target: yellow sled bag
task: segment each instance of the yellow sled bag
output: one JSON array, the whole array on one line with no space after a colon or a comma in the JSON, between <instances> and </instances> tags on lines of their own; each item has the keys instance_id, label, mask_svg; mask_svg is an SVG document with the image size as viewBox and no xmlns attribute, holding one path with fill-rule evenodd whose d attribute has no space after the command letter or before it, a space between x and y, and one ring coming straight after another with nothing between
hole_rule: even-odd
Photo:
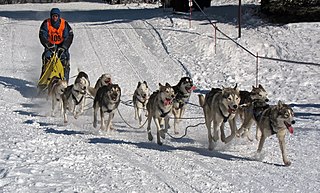
<instances>
[{"instance_id":1,"label":"yellow sled bag","mask_svg":"<svg viewBox=\"0 0 320 193\"><path fill-rule=\"evenodd\" d=\"M46 89L50 82L53 77L57 77L61 79L64 79L64 69L62 63L60 59L57 55L57 53L54 53L52 57L50 59L45 65L45 70L40 79L38 83L38 88L41 88Z\"/></svg>"}]
</instances>

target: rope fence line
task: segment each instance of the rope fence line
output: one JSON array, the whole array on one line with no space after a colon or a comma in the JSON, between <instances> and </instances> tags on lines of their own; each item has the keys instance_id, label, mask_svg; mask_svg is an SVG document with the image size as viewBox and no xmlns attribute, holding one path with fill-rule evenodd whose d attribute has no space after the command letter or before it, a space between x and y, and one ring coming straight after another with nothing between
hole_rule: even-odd
<instances>
[{"instance_id":1,"label":"rope fence line","mask_svg":"<svg viewBox=\"0 0 320 193\"><path fill-rule=\"evenodd\" d=\"M296 61L292 60L284 59L269 57L260 56L256 55L248 49L243 46L227 35L216 26L215 22L212 22L210 18L208 16L200 7L196 0L193 0L193 1L199 9L201 12L209 22L214 29L219 32L224 36L230 40L238 46L254 57L257 58L269 60L283 62L298 64L308 65L319 66L320 66L320 63L309 62L301 61ZM216 40L216 37L215 38Z\"/></svg>"}]
</instances>

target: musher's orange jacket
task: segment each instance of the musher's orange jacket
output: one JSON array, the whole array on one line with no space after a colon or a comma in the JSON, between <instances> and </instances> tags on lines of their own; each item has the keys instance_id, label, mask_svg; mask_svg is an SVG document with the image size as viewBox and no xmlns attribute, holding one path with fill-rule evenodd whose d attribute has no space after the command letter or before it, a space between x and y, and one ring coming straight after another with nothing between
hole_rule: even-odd
<instances>
[{"instance_id":1,"label":"musher's orange jacket","mask_svg":"<svg viewBox=\"0 0 320 193\"><path fill-rule=\"evenodd\" d=\"M60 44L64 41L63 32L65 28L65 21L62 17L60 20L60 27L57 29L53 27L51 23L51 19L47 19L48 38L48 40L51 44L55 44L56 45Z\"/></svg>"}]
</instances>

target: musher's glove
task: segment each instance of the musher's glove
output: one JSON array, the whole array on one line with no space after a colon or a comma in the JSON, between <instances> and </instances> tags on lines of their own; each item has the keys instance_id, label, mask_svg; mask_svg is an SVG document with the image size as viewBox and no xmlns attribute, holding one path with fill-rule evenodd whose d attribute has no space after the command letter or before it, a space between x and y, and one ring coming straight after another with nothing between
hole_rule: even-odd
<instances>
[{"instance_id":1,"label":"musher's glove","mask_svg":"<svg viewBox=\"0 0 320 193\"><path fill-rule=\"evenodd\" d=\"M63 53L64 53L65 49L61 47L59 48L58 48L57 52L57 56L60 58Z\"/></svg>"}]
</instances>

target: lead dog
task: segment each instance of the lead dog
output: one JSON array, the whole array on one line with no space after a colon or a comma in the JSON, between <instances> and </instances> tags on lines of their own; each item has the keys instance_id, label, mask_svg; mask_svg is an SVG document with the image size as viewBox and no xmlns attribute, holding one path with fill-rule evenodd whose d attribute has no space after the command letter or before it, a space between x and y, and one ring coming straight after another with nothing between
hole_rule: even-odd
<instances>
[{"instance_id":1,"label":"lead dog","mask_svg":"<svg viewBox=\"0 0 320 193\"><path fill-rule=\"evenodd\" d=\"M48 86L48 97L47 99L51 98L52 104L51 112L51 116L55 116L56 107L60 108L62 115L63 109L63 105L62 96L65 91L66 87L67 89L68 84L66 80L63 80L57 77L53 77L50 82Z\"/></svg>"},{"instance_id":2,"label":"lead dog","mask_svg":"<svg viewBox=\"0 0 320 193\"><path fill-rule=\"evenodd\" d=\"M105 73L100 76L96 82L95 86L93 87L89 87L89 89L88 90L91 96L95 97L97 90L101 87L107 85L112 84L111 77L111 75L107 73Z\"/></svg>"},{"instance_id":3,"label":"lead dog","mask_svg":"<svg viewBox=\"0 0 320 193\"><path fill-rule=\"evenodd\" d=\"M294 113L292 109L289 105L283 103L283 102L279 101L277 105L271 106L265 110L264 110L259 119L258 123L258 127L262 133L257 151L258 154L262 153L261 152L266 138L272 135L276 134L277 138L278 138L281 151L284 164L287 166L291 165L291 162L288 160L286 150L285 140L285 136L288 130L291 134L294 131L292 125L293 124L295 123L294 118Z\"/></svg>"},{"instance_id":4,"label":"lead dog","mask_svg":"<svg viewBox=\"0 0 320 193\"><path fill-rule=\"evenodd\" d=\"M174 133L177 134L179 133L178 129L178 125L181 120L181 119L183 116L187 106L187 102L188 102L192 92L192 90L194 90L193 80L191 78L187 77L182 77L178 83L177 85L173 86L173 88L176 94L176 96L173 102L173 106L172 110L174 117Z\"/></svg>"},{"instance_id":5,"label":"lead dog","mask_svg":"<svg viewBox=\"0 0 320 193\"><path fill-rule=\"evenodd\" d=\"M167 131L169 127L169 113L172 111L173 101L176 95L174 91L174 90L169 83L167 83L163 86L160 82L159 84L159 90L156 91L152 93L148 101L147 106L148 115L147 119L148 121L147 130L149 142L153 140L153 137L151 131L151 123L152 119L153 119L157 129L157 143L162 146L162 143L160 137L165 138L165 134ZM161 129L160 123L164 120L165 124L165 128Z\"/></svg>"},{"instance_id":6,"label":"lead dog","mask_svg":"<svg viewBox=\"0 0 320 193\"><path fill-rule=\"evenodd\" d=\"M133 97L133 104L135 112L135 119L139 121L139 125L142 125L142 112L145 111L147 102L148 102L149 96L149 89L146 81L140 82L139 80L137 87L134 92Z\"/></svg>"},{"instance_id":7,"label":"lead dog","mask_svg":"<svg viewBox=\"0 0 320 193\"><path fill-rule=\"evenodd\" d=\"M62 95L63 97L63 105L64 119L64 123L68 123L67 114L67 110L71 111L72 112L75 119L77 119L79 115L83 113L85 102L85 97L87 93L87 90L90 85L88 75L84 72L80 71L77 76L75 80L74 84L68 86L65 90L64 94Z\"/></svg>"},{"instance_id":8,"label":"lead dog","mask_svg":"<svg viewBox=\"0 0 320 193\"><path fill-rule=\"evenodd\" d=\"M100 87L98 90L94 99L93 110L94 108L93 127L96 128L97 126L97 114L98 110L100 110L100 114L101 124L100 129L108 131L108 130L112 129L112 120L114 116L115 112L119 105L120 101L121 94L121 90L118 84L108 84L110 85ZM106 126L105 124L105 120L104 115L106 112L109 113L109 117Z\"/></svg>"},{"instance_id":9,"label":"lead dog","mask_svg":"<svg viewBox=\"0 0 320 193\"><path fill-rule=\"evenodd\" d=\"M214 146L213 141L216 142L220 139L219 132L219 127L221 134L221 141L227 143L231 141L234 137L236 133L237 128L236 127L236 122L235 118L236 112L240 102L240 95L239 91L236 86L233 88L224 88L222 89L218 88L214 88L208 93L207 93L205 97L203 95L199 95L199 101L200 105L203 109L204 113L206 126L208 131L209 150L213 150ZM230 126L231 132L230 136L226 138L224 132L224 124L228 121ZM212 134L212 121L213 123L213 137Z\"/></svg>"}]
</instances>

